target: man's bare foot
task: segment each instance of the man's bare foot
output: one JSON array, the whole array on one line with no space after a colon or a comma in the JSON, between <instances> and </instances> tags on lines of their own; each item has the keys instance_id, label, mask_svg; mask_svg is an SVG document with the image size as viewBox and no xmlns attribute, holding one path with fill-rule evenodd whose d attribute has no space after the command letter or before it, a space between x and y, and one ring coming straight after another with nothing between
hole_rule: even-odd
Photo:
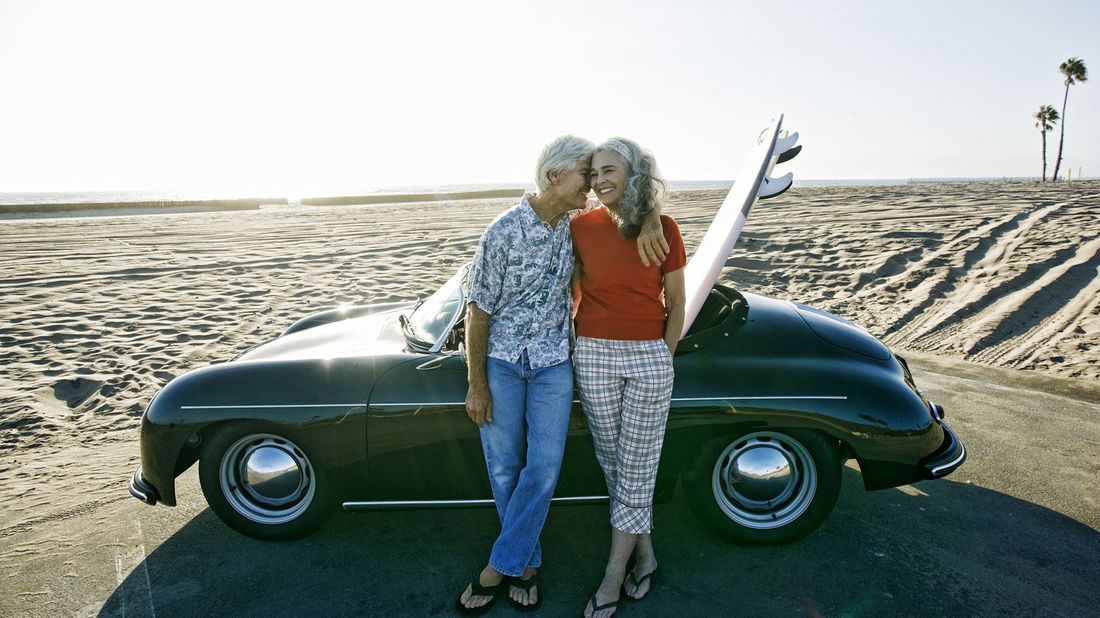
<instances>
[{"instance_id":1,"label":"man's bare foot","mask_svg":"<svg viewBox=\"0 0 1100 618\"><path fill-rule=\"evenodd\" d=\"M474 609L485 605L492 601L495 597L492 595L473 595L473 587L471 583L465 589L459 599L459 603L468 609ZM483 587L492 587L500 584L504 578L503 574L498 572L490 566L486 566L479 575L479 579L478 583Z\"/></svg>"},{"instance_id":2,"label":"man's bare foot","mask_svg":"<svg viewBox=\"0 0 1100 618\"><path fill-rule=\"evenodd\" d=\"M528 591L514 583L509 586L509 597L516 603L524 606L528 606L537 604L539 599L539 591L537 583L530 586ZM529 581L537 574L537 570L532 567L528 567L520 579L525 582Z\"/></svg>"}]
</instances>

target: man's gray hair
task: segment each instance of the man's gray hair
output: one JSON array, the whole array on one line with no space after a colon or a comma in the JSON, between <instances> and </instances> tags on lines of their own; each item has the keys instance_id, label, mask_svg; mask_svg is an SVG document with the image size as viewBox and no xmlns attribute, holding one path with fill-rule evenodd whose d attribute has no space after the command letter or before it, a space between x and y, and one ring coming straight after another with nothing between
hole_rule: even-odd
<instances>
[{"instance_id":1,"label":"man's gray hair","mask_svg":"<svg viewBox=\"0 0 1100 618\"><path fill-rule=\"evenodd\" d=\"M540 193L547 191L551 185L549 177L550 172L556 172L560 174L572 171L578 163L591 157L594 147L592 142L574 135L563 135L545 146L539 156L536 168L536 184Z\"/></svg>"}]
</instances>

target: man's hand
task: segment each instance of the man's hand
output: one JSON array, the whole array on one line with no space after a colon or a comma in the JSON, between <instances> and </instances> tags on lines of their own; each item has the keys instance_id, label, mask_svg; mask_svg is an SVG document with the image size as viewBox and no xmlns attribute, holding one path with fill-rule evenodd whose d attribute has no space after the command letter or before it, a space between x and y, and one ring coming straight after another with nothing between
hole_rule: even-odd
<instances>
[{"instance_id":1,"label":"man's hand","mask_svg":"<svg viewBox=\"0 0 1100 618\"><path fill-rule=\"evenodd\" d=\"M648 267L658 265L664 261L670 252L670 248L664 236L663 229L660 219L660 215L652 216L652 212L642 220L642 228L637 240L637 244L639 255L644 266Z\"/></svg>"},{"instance_id":2,"label":"man's hand","mask_svg":"<svg viewBox=\"0 0 1100 618\"><path fill-rule=\"evenodd\" d=\"M470 302L467 306L466 329L466 346L468 370L468 382L469 386L466 399L466 411L471 420L481 428L485 422L492 422L492 401L487 379L487 348L489 315L474 302Z\"/></svg>"},{"instance_id":3,"label":"man's hand","mask_svg":"<svg viewBox=\"0 0 1100 618\"><path fill-rule=\"evenodd\" d=\"M485 422L492 422L492 401L491 394L486 384L471 384L468 390L466 400L466 411L471 420L481 428Z\"/></svg>"}]
</instances>

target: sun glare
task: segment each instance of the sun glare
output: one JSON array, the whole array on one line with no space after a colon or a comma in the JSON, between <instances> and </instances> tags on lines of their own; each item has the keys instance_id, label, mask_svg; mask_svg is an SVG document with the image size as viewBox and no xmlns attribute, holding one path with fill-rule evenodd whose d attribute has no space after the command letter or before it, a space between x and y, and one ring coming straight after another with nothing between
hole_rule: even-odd
<instances>
[{"instance_id":1,"label":"sun glare","mask_svg":"<svg viewBox=\"0 0 1100 618\"><path fill-rule=\"evenodd\" d=\"M539 147L560 133L574 133L596 140L626 134L655 151L668 178L685 180L731 178L751 147L735 137L756 132L780 111L809 138L817 154L799 163L800 178L893 178L913 176L1019 175L1034 167L1032 125L1017 122L1015 105L1031 109L1036 91L1058 95L1059 75L1020 63L1053 51L1045 38L1027 50L998 41L1030 41L1023 22L997 17L996 55L979 81L948 60L977 45L971 34L942 29L933 12L909 8L819 11L797 3L772 8L720 4L680 7L596 5L568 0L552 7L505 2L319 3L193 2L185 6L122 0L104 3L0 3L0 78L7 94L0 102L0 192L145 188L244 193L323 194L398 185L527 181ZM1095 107L1095 87L1073 92L1075 139L1066 163L1089 171L1098 141L1081 138L1096 133L1096 117L1075 112ZM933 64L906 46L925 25L935 25L939 42ZM983 113L936 117L926 112L951 101L968 110L995 98L999 104ZM873 58L845 42L870 29L883 47ZM783 45L753 23L784 22ZM1067 25L1060 38L1078 40L1082 19ZM631 54L618 53L622 32L630 32ZM823 23L810 27L801 16L815 10ZM614 36L592 24L614 24Z\"/></svg>"}]
</instances>

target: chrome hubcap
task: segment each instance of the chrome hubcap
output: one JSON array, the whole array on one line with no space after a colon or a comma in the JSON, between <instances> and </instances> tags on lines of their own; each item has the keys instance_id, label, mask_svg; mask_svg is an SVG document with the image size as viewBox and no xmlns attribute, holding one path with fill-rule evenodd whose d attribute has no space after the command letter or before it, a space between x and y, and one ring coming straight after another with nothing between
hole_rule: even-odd
<instances>
[{"instance_id":1,"label":"chrome hubcap","mask_svg":"<svg viewBox=\"0 0 1100 618\"><path fill-rule=\"evenodd\" d=\"M742 526L761 530L778 528L797 520L809 506L816 492L817 476L813 458L802 444L792 437L776 432L756 432L740 438L726 447L718 458L712 473L712 489L716 502L725 515Z\"/></svg>"},{"instance_id":2,"label":"chrome hubcap","mask_svg":"<svg viewBox=\"0 0 1100 618\"><path fill-rule=\"evenodd\" d=\"M312 501L316 487L313 467L303 451L290 441L272 434L255 434L243 437L230 446L222 458L219 476L222 490L230 505L243 516L258 523L272 525L292 521L308 508Z\"/></svg>"},{"instance_id":3,"label":"chrome hubcap","mask_svg":"<svg viewBox=\"0 0 1100 618\"><path fill-rule=\"evenodd\" d=\"M300 492L304 479L300 466L291 454L277 446L263 445L252 449L245 456L242 462L242 476L245 482L245 487L258 499L273 504L282 504L292 499Z\"/></svg>"}]
</instances>

